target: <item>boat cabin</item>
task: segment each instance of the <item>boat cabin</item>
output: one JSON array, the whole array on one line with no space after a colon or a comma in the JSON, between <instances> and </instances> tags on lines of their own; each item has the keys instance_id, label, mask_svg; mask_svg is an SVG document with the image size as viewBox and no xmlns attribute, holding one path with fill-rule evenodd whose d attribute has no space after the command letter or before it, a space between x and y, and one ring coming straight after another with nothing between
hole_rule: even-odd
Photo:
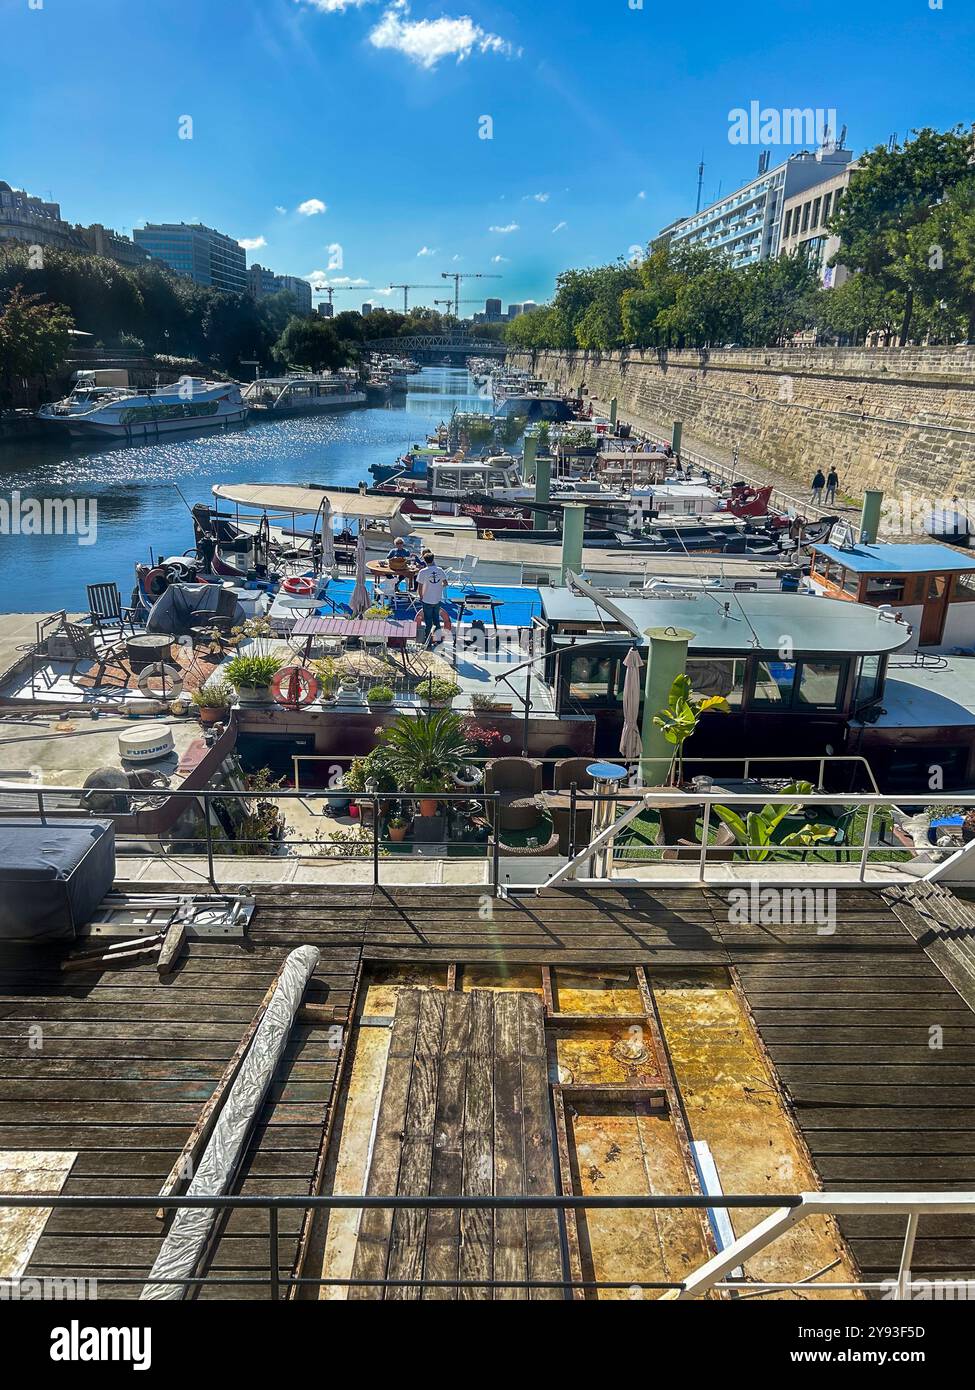
<instances>
[{"instance_id":1,"label":"boat cabin","mask_svg":"<svg viewBox=\"0 0 975 1390\"><path fill-rule=\"evenodd\" d=\"M848 720L881 706L889 657L909 643L908 625L867 605L852 604L840 614L834 605L813 596L776 593L710 594L677 598L617 598L612 605L630 629L590 599L563 588L540 591L547 634L546 678L552 687L557 715L591 713L597 720L596 752L610 754L620 738L626 655L634 644L647 655L647 630L669 626L692 631L687 668L696 697L722 695L731 707L730 715L706 715L694 740L693 756L828 754L844 750Z\"/></svg>"},{"instance_id":2,"label":"boat cabin","mask_svg":"<svg viewBox=\"0 0 975 1390\"><path fill-rule=\"evenodd\" d=\"M975 647L975 557L948 545L933 542L910 544L859 543L846 546L825 543L812 547L810 583L820 593L828 597L895 611L911 628L912 647L953 649Z\"/></svg>"},{"instance_id":3,"label":"boat cabin","mask_svg":"<svg viewBox=\"0 0 975 1390\"><path fill-rule=\"evenodd\" d=\"M503 463L488 460L484 462L432 462L427 469L428 486L431 492L463 499L469 498L473 494L486 494L495 488L514 488L521 485L518 467L514 460Z\"/></svg>"}]
</instances>

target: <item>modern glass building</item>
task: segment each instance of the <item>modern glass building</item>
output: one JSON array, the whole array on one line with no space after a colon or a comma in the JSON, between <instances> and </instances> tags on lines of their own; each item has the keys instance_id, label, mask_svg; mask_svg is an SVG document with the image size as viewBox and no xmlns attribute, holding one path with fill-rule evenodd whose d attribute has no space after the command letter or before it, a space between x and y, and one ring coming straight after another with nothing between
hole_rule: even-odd
<instances>
[{"instance_id":1,"label":"modern glass building","mask_svg":"<svg viewBox=\"0 0 975 1390\"><path fill-rule=\"evenodd\" d=\"M186 276L198 284L232 292L246 292L248 287L245 250L234 239L203 224L151 224L133 231L133 239L154 258L162 261L177 273Z\"/></svg>"}]
</instances>

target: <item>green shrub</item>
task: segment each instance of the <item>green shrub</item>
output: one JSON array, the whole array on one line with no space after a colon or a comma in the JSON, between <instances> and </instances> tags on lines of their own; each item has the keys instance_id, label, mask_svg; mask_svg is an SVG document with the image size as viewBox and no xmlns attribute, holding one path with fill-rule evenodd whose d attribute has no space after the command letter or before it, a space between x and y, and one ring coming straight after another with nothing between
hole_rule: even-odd
<instances>
[{"instance_id":1,"label":"green shrub","mask_svg":"<svg viewBox=\"0 0 975 1390\"><path fill-rule=\"evenodd\" d=\"M191 699L194 705L201 708L228 709L234 702L234 693L228 684L221 680L212 678L191 694Z\"/></svg>"},{"instance_id":2,"label":"green shrub","mask_svg":"<svg viewBox=\"0 0 975 1390\"><path fill-rule=\"evenodd\" d=\"M281 657L270 654L252 656L239 655L231 660L225 668L225 674L235 687L261 687L268 686L284 663Z\"/></svg>"},{"instance_id":3,"label":"green shrub","mask_svg":"<svg viewBox=\"0 0 975 1390\"><path fill-rule=\"evenodd\" d=\"M369 703L383 704L392 703L394 696L394 691L389 685L377 685L370 688L367 693L367 699Z\"/></svg>"}]
</instances>

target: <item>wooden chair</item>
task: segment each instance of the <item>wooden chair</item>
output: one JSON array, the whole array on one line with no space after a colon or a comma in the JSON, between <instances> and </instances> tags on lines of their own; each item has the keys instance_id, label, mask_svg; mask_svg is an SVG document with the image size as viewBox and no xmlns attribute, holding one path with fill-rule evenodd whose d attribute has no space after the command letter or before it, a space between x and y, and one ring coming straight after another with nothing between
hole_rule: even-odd
<instances>
[{"instance_id":1,"label":"wooden chair","mask_svg":"<svg viewBox=\"0 0 975 1390\"><path fill-rule=\"evenodd\" d=\"M136 608L122 605L119 587L113 582L86 585L89 609L89 624L100 632L105 628L117 628L120 634L125 632L126 628L134 636L136 616L138 612Z\"/></svg>"}]
</instances>

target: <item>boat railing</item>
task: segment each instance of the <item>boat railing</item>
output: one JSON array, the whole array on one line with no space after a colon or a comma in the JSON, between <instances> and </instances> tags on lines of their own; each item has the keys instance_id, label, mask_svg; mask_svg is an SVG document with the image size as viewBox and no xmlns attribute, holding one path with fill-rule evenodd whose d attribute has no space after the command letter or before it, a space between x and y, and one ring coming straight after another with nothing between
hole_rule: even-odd
<instances>
[{"instance_id":1,"label":"boat railing","mask_svg":"<svg viewBox=\"0 0 975 1390\"><path fill-rule=\"evenodd\" d=\"M727 1195L723 1193L445 1195L219 1193L192 1195L107 1193L1 1193L0 1212L104 1212L99 1229L111 1229L111 1212L153 1212L170 1217L183 1210L206 1210L215 1223L242 1213L266 1214L266 1251L245 1274L229 1274L209 1266L194 1265L186 1276L129 1273L92 1264L83 1272L33 1277L29 1271L6 1284L19 1285L19 1297L42 1297L45 1283L57 1287L51 1297L98 1298L100 1285L134 1290L152 1286L157 1296L174 1300L198 1296L205 1290L237 1289L246 1298L265 1292L273 1302L323 1297L326 1290L372 1290L378 1298L388 1291L437 1289L459 1297L466 1289L483 1298L488 1291L558 1291L568 1300L626 1291L630 1299L692 1300L716 1292L728 1299L790 1292L848 1297L858 1292L893 1299L968 1299L975 1296L975 1280L914 1276L912 1262L922 1220L975 1215L975 1192L877 1191L869 1189L849 1192L810 1191ZM571 1277L562 1279L514 1278L480 1275L471 1278L397 1277L386 1274L371 1278L307 1272L314 1221L339 1211L552 1211L560 1214L610 1211L629 1212L635 1229L655 1212L695 1213L706 1222L718 1252L678 1279L642 1280L638 1269L617 1280ZM823 1269L801 1272L791 1279L762 1279L744 1272L743 1266L805 1220L854 1217L874 1218L885 1227L893 1216L905 1219L895 1273L881 1280L824 1278L841 1262L839 1256ZM738 1238L728 1239L730 1223L717 1215L734 1211L767 1212L775 1209ZM281 1213L302 1214L295 1256L286 1259L282 1250Z\"/></svg>"}]
</instances>

